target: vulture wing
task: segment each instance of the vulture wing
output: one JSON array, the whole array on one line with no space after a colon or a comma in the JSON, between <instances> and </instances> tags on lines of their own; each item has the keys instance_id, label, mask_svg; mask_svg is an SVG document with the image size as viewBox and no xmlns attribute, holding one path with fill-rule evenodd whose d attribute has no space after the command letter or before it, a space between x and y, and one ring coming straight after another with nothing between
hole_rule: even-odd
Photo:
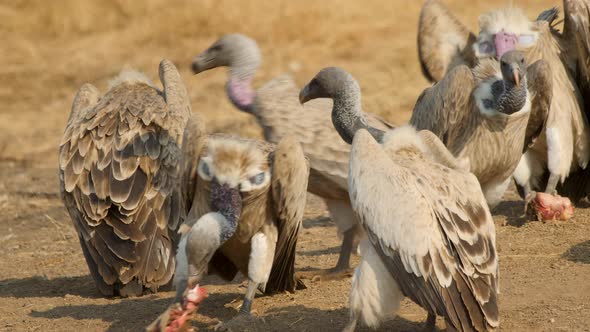
<instances>
[{"instance_id":1,"label":"vulture wing","mask_svg":"<svg viewBox=\"0 0 590 332\"><path fill-rule=\"evenodd\" d=\"M280 141L274 152L272 167L272 196L278 219L278 236L274 259L270 275L266 287L266 292L294 291L300 282L294 278L294 273L297 239L302 223L306 201L306 195L309 173L309 166L299 142L291 136L287 136Z\"/></svg>"},{"instance_id":2,"label":"vulture wing","mask_svg":"<svg viewBox=\"0 0 590 332\"><path fill-rule=\"evenodd\" d=\"M418 140L417 135L398 138L392 135L382 147L366 132L361 130L355 136L351 154L349 182L351 201L372 243L404 294L430 312L445 316L447 322L457 330L487 330L498 325L498 264L495 243L495 230L493 221L477 180L472 174L448 168L435 162L418 151L417 145L412 145L412 139ZM403 143L397 151L387 145Z\"/></svg>"},{"instance_id":3,"label":"vulture wing","mask_svg":"<svg viewBox=\"0 0 590 332\"><path fill-rule=\"evenodd\" d=\"M472 46L476 40L475 35L452 14L447 7L437 0L426 0L421 11L418 30L418 47L419 57L423 74L428 80L433 82L441 80L449 70L458 65L463 64L473 67L477 61Z\"/></svg>"},{"instance_id":4,"label":"vulture wing","mask_svg":"<svg viewBox=\"0 0 590 332\"><path fill-rule=\"evenodd\" d=\"M414 108L410 122L417 130L430 130L437 136L447 145L454 134L453 128L460 127L456 124L464 123L465 119L472 110L469 106L470 102L471 94L475 86L475 79L472 72L467 66L462 65L452 69L441 81L434 84L432 87L425 89L419 97Z\"/></svg>"},{"instance_id":5,"label":"vulture wing","mask_svg":"<svg viewBox=\"0 0 590 332\"><path fill-rule=\"evenodd\" d=\"M582 97L587 104L590 99L590 0L564 0L564 32L563 34L569 48L567 52L569 56L573 56L575 60L577 82L582 92ZM589 106L585 105L586 116L590 116Z\"/></svg>"},{"instance_id":6,"label":"vulture wing","mask_svg":"<svg viewBox=\"0 0 590 332\"><path fill-rule=\"evenodd\" d=\"M539 60L527 67L527 81L531 102L531 111L526 130L524 149L523 153L532 146L537 138L544 130L546 122L552 99L553 87L553 82L551 70L547 62L543 60Z\"/></svg>"},{"instance_id":7,"label":"vulture wing","mask_svg":"<svg viewBox=\"0 0 590 332\"><path fill-rule=\"evenodd\" d=\"M105 295L141 295L143 288L155 289L169 282L174 271L175 231L185 213L180 191L182 134L190 109L187 102L186 91L173 64L165 60L159 65L165 96L145 82L128 81L114 87L97 101L98 93L91 85L82 86L75 99L68 124L61 142L59 159L62 197L78 233L83 251L91 272L100 291Z\"/></svg>"}]
</instances>

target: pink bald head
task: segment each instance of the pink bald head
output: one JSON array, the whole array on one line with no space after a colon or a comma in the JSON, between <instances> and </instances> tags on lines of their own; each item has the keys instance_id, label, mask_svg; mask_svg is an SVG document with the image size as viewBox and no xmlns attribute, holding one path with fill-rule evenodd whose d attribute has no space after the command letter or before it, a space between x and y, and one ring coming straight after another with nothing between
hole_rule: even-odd
<instances>
[{"instance_id":1,"label":"pink bald head","mask_svg":"<svg viewBox=\"0 0 590 332\"><path fill-rule=\"evenodd\" d=\"M511 50L515 50L518 42L518 36L515 34L507 33L503 30L495 34L495 40L496 54L499 59L504 53L505 53Z\"/></svg>"}]
</instances>

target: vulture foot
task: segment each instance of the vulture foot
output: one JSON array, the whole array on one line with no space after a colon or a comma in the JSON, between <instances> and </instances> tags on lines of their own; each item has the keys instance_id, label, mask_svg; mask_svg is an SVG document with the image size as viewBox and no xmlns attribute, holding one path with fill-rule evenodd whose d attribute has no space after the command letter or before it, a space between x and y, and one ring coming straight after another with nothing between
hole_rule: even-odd
<instances>
[{"instance_id":1,"label":"vulture foot","mask_svg":"<svg viewBox=\"0 0 590 332\"><path fill-rule=\"evenodd\" d=\"M191 318L196 311L200 302L208 296L207 292L202 287L201 289L198 285L193 288L187 290L183 298L182 304L180 303L174 303L150 325L146 329L147 332L182 332L195 331L190 325Z\"/></svg>"},{"instance_id":2,"label":"vulture foot","mask_svg":"<svg viewBox=\"0 0 590 332\"><path fill-rule=\"evenodd\" d=\"M547 222L548 221L566 221L573 217L574 213L574 208L569 198L545 193L535 193L531 200L527 204L539 221Z\"/></svg>"}]
</instances>

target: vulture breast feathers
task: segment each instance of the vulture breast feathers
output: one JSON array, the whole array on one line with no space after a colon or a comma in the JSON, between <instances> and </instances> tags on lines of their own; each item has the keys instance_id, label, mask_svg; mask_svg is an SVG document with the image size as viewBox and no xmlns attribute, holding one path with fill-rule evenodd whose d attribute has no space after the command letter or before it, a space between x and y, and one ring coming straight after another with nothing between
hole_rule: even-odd
<instances>
[{"instance_id":1,"label":"vulture breast feathers","mask_svg":"<svg viewBox=\"0 0 590 332\"><path fill-rule=\"evenodd\" d=\"M145 289L155 290L170 281L175 268L176 230L185 214L185 208L181 192L183 132L191 113L186 90L176 69L171 62L164 60L160 63L160 76L164 91L157 90L143 75L136 72L123 72L106 94L100 97L98 90L89 84L82 86L75 98L65 132L61 141L59 160L61 195L78 234L85 258L98 288L105 295L141 295Z\"/></svg>"}]
</instances>

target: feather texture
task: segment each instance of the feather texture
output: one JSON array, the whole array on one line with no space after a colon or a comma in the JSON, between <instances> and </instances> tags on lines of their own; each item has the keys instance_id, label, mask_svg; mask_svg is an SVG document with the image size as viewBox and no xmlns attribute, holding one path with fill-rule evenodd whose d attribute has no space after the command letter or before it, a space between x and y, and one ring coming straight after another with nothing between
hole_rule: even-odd
<instances>
[{"instance_id":1,"label":"feather texture","mask_svg":"<svg viewBox=\"0 0 590 332\"><path fill-rule=\"evenodd\" d=\"M76 96L60 148L60 178L62 197L80 238L81 245L92 275L100 291L105 295L141 295L144 289L156 290L171 279L175 267L174 256L177 238L176 231L186 213L180 191L183 168L179 161L183 159L182 152L183 133L190 111L185 89L173 64L165 59L159 66L164 89L164 95L138 76L132 76L132 80L121 78L105 95L98 99L98 91L89 85L84 85ZM177 95L181 100L174 100L173 94ZM177 110L180 102L182 110Z\"/></svg>"},{"instance_id":2,"label":"feather texture","mask_svg":"<svg viewBox=\"0 0 590 332\"><path fill-rule=\"evenodd\" d=\"M294 279L295 252L299 230L301 226L306 199L306 192L309 170L309 165L298 142L292 138L282 139L278 146L258 140L248 139L222 134L208 135L198 159L209 159L209 171L216 180L225 183L233 183L237 186L260 172L269 172L271 180L254 189L242 192L242 210L236 231L216 252L209 263L208 270L231 281L238 270L248 276L252 239L257 234L261 234L265 237L277 245L267 246L271 267L264 292L268 293L294 291L299 282ZM198 178L192 208L187 219L187 225L191 226L202 216L211 211L211 179Z\"/></svg>"},{"instance_id":3,"label":"feather texture","mask_svg":"<svg viewBox=\"0 0 590 332\"><path fill-rule=\"evenodd\" d=\"M451 70L442 80L423 92L416 103L410 122L418 130L429 130L437 136L454 156L468 163L470 171L474 173L482 188L491 207L498 203L503 192L496 189L508 180L517 166L526 142L532 142L539 134L545 121L547 107L551 95L539 93L533 95L536 104L531 113L530 97L521 110L509 115L495 111L491 113L480 104L481 95L486 93L486 88L501 77L498 62L490 60L485 60L472 70L465 66L458 66ZM542 89L551 83L546 81L548 74L541 69L548 69L540 62L529 70L537 81L533 83L531 89Z\"/></svg>"},{"instance_id":4,"label":"feather texture","mask_svg":"<svg viewBox=\"0 0 590 332\"><path fill-rule=\"evenodd\" d=\"M497 304L498 284L498 267L493 220L475 177L461 169L453 169L440 164L437 156L425 149L420 137L412 128L399 128L387 134L381 147L366 131L361 130L355 136L351 153L349 182L351 202L369 236L370 241L404 294L431 313L444 316L448 326L458 330L470 331L474 330L483 331L495 328L499 323ZM395 200L393 205L389 200Z\"/></svg>"}]
</instances>

